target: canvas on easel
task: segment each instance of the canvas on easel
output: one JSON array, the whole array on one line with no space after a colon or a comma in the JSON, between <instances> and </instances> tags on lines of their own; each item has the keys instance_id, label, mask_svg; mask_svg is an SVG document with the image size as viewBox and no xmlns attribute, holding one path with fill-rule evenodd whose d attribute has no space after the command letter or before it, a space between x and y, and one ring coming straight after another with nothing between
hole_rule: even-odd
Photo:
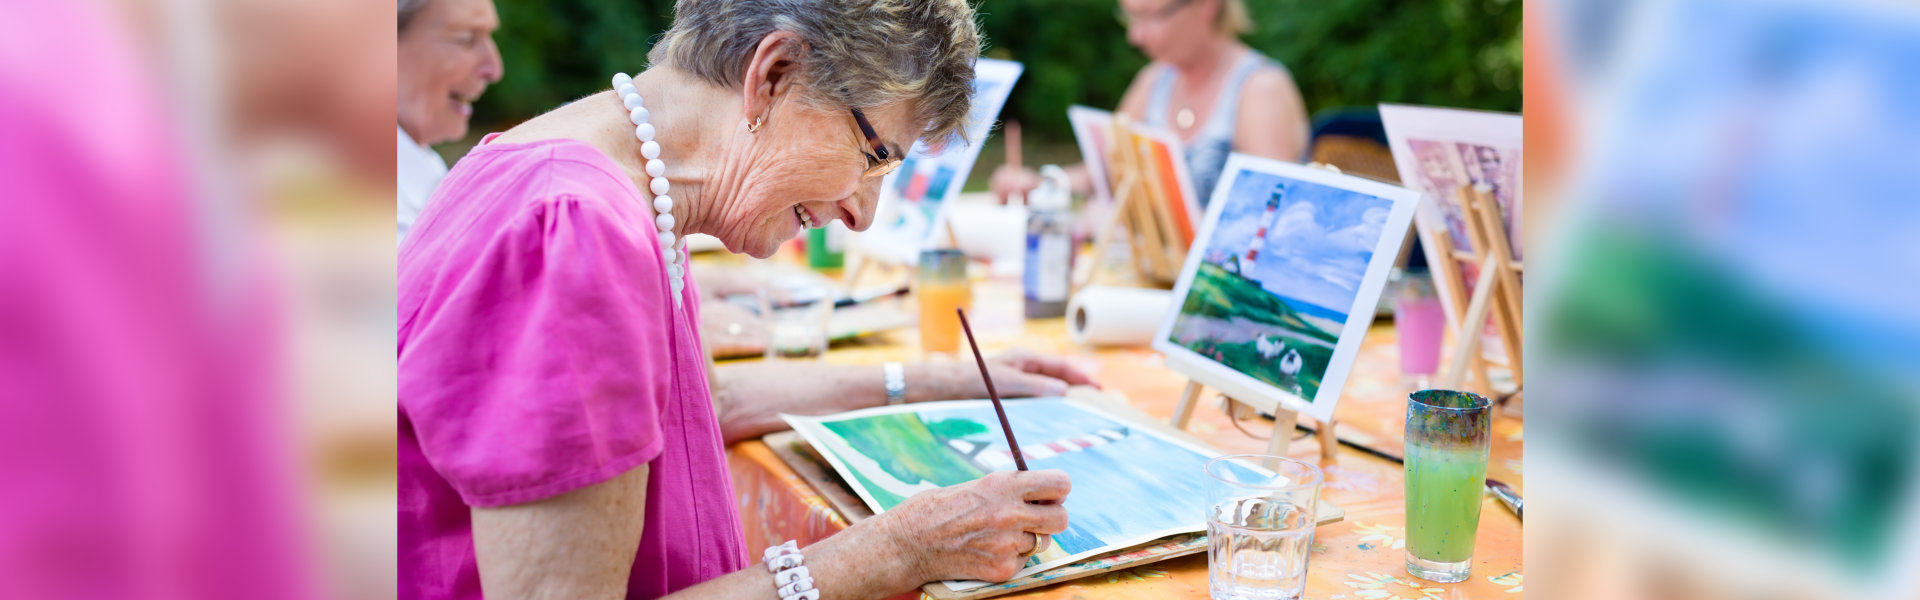
<instances>
[{"instance_id":1,"label":"canvas on easel","mask_svg":"<svg viewBox=\"0 0 1920 600\"><path fill-rule=\"evenodd\" d=\"M1233 404L1276 414L1270 452L1280 454L1299 413L1321 422L1323 457L1332 457L1331 427L1334 411L1418 202L1419 194L1398 186L1291 163L1232 154L1213 195L1193 251L1189 253L1173 294L1175 302L1154 336L1153 347L1166 355L1168 366L1192 379L1174 418L1175 427L1185 427L1203 386L1221 391Z\"/></svg>"},{"instance_id":2,"label":"canvas on easel","mask_svg":"<svg viewBox=\"0 0 1920 600\"><path fill-rule=\"evenodd\" d=\"M1083 164L1089 175L1093 190L1091 200L1107 204L1113 200L1109 177L1111 169L1108 163L1113 131L1113 113L1080 105L1068 106L1068 119L1082 157Z\"/></svg>"},{"instance_id":3,"label":"canvas on easel","mask_svg":"<svg viewBox=\"0 0 1920 600\"><path fill-rule=\"evenodd\" d=\"M1425 194L1414 225L1424 248L1442 304L1450 316L1448 326L1454 338L1454 361L1475 379L1471 386L1491 395L1498 391L1488 368L1489 363L1506 366L1516 388L1523 383L1523 250L1518 225L1522 216L1522 119L1516 114L1384 104L1379 108L1398 170L1408 186ZM1473 299L1486 286L1484 308L1474 312ZM1463 385L1463 376L1445 377L1441 381L1450 386Z\"/></svg>"},{"instance_id":4,"label":"canvas on easel","mask_svg":"<svg viewBox=\"0 0 1920 600\"><path fill-rule=\"evenodd\" d=\"M972 106L964 132L965 141L952 143L936 154L926 143L916 142L899 167L883 179L874 224L855 238L852 249L866 258L901 265L912 265L917 259L919 251L937 244L946 233L946 209L965 183L999 115L1024 68L1021 63L981 57L976 63Z\"/></svg>"},{"instance_id":5,"label":"canvas on easel","mask_svg":"<svg viewBox=\"0 0 1920 600\"><path fill-rule=\"evenodd\" d=\"M1199 204L1180 144L1172 134L1090 109L1080 111L1083 121L1096 122L1103 114L1109 124L1105 138L1113 141L1105 150L1104 171L1115 203L1108 221L1099 228L1091 258L1097 266L1109 249L1124 234L1131 250L1136 272L1146 281L1172 283L1195 236L1194 224L1199 218Z\"/></svg>"}]
</instances>

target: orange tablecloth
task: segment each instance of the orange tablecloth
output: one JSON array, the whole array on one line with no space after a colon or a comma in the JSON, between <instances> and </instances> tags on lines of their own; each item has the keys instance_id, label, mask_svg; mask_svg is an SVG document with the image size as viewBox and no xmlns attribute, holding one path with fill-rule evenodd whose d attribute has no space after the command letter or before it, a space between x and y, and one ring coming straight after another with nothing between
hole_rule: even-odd
<instances>
[{"instance_id":1,"label":"orange tablecloth","mask_svg":"<svg viewBox=\"0 0 1920 600\"><path fill-rule=\"evenodd\" d=\"M1317 528L1310 563L1306 597L1335 599L1518 598L1523 586L1521 521L1490 496L1485 498L1470 580L1452 585L1414 579L1404 570L1403 481L1399 464L1343 447L1335 464L1327 468L1323 498L1345 509L1345 521ZM1107 391L1123 396L1131 406L1164 419L1173 413L1186 380L1166 368L1159 354L1147 349L1091 350L1070 343L1063 319L1024 320L1018 282L977 282L972 320L984 352L1016 346L1068 356L1094 371ZM794 538L804 546L845 528L848 524L813 489L759 441L748 441L730 447L729 458L751 556L770 545ZM1399 454L1407 390L1399 381L1397 346L1390 321L1370 329L1337 411L1342 431L1372 440L1376 447ZM1006 598L1207 598L1208 591L1205 553L1025 591ZM895 331L828 353L828 363L859 364L919 360L917 332ZM1496 417L1489 475L1522 489L1522 427L1519 418ZM1242 434L1208 401L1196 412L1189 430L1224 452L1264 452L1267 442ZM1290 444L1289 455L1315 461L1320 450L1313 437L1303 437ZM1263 423L1245 423L1248 431L1265 436Z\"/></svg>"}]
</instances>

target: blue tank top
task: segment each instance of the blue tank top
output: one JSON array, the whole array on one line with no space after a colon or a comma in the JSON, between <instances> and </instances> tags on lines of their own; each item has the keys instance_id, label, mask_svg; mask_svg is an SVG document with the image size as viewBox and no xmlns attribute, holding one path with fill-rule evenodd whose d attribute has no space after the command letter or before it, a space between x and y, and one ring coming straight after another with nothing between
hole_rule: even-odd
<instances>
[{"instance_id":1,"label":"blue tank top","mask_svg":"<svg viewBox=\"0 0 1920 600\"><path fill-rule=\"evenodd\" d=\"M1186 162L1202 207L1208 204L1232 148L1241 89L1246 81L1262 64L1285 70L1282 66L1256 51L1248 50L1234 64L1205 123L1201 124L1192 139L1184 144ZM1171 67L1163 67L1151 90L1144 120L1147 124L1178 133L1168 120L1172 92L1178 76Z\"/></svg>"}]
</instances>

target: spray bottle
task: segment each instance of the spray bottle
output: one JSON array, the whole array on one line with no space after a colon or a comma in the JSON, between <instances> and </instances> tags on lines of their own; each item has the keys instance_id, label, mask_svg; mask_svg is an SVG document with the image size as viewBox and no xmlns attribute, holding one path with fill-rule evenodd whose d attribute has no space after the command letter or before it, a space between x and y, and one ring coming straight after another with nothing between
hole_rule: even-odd
<instances>
[{"instance_id":1,"label":"spray bottle","mask_svg":"<svg viewBox=\"0 0 1920 600\"><path fill-rule=\"evenodd\" d=\"M1057 165L1045 165L1040 170L1041 184L1026 196L1029 215L1027 229L1024 276L1025 300L1025 314L1027 318L1062 317L1065 313L1069 293L1074 249L1071 235L1072 225L1070 181L1065 171Z\"/></svg>"}]
</instances>

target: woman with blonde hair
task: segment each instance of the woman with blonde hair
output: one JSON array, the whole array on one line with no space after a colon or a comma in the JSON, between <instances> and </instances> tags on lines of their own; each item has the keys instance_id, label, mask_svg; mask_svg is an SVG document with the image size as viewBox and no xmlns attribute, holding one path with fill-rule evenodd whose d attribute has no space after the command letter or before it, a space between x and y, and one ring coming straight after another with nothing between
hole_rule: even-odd
<instances>
[{"instance_id":1,"label":"woman with blonde hair","mask_svg":"<svg viewBox=\"0 0 1920 600\"><path fill-rule=\"evenodd\" d=\"M1288 161L1302 160L1311 131L1306 108L1296 85L1285 67L1243 44L1238 37L1252 31L1244 0L1119 0L1119 18L1127 27L1128 41L1154 61L1138 73L1124 95L1117 111L1138 122L1170 131L1183 143L1188 165L1202 203L1208 200L1230 153L1235 152ZM1036 188L1040 179L1032 169L1003 165L994 172L990 186L1001 198ZM1093 189L1088 171L1080 164L1067 169L1075 192L1084 195Z\"/></svg>"}]
</instances>

